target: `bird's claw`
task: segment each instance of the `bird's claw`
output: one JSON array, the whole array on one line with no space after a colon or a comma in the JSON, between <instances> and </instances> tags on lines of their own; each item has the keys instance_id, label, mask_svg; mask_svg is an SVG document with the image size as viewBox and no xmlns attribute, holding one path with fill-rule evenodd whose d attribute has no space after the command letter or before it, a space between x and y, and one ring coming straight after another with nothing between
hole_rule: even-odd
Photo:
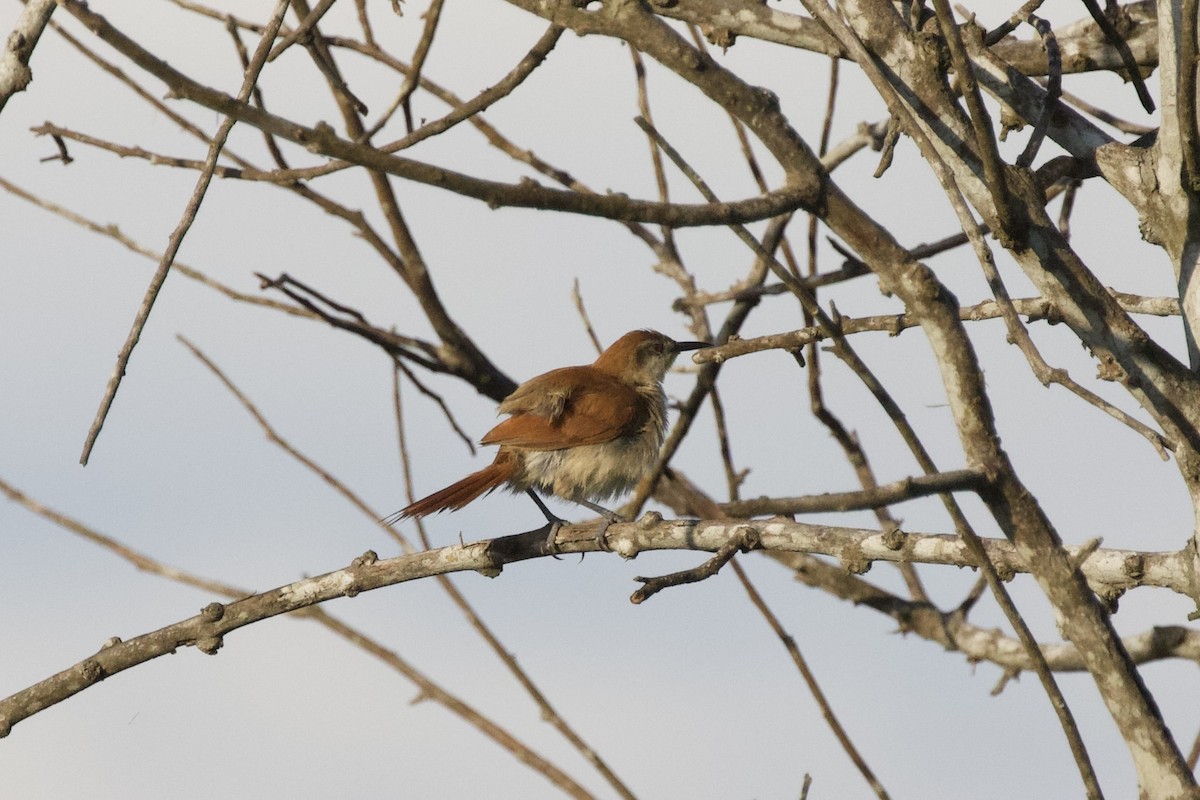
<instances>
[{"instance_id":1,"label":"bird's claw","mask_svg":"<svg viewBox=\"0 0 1200 800\"><path fill-rule=\"evenodd\" d=\"M559 530L565 521L559 519L547 523L549 529L545 543L545 549L555 560L560 560L558 553L561 552L556 540Z\"/></svg>"},{"instance_id":2,"label":"bird's claw","mask_svg":"<svg viewBox=\"0 0 1200 800\"><path fill-rule=\"evenodd\" d=\"M598 529L594 538L596 544L599 550L603 552L612 552L612 548L608 544L606 536L607 531L610 525L614 523L626 522L627 520L621 516L613 512L608 512L603 515L603 520Z\"/></svg>"}]
</instances>

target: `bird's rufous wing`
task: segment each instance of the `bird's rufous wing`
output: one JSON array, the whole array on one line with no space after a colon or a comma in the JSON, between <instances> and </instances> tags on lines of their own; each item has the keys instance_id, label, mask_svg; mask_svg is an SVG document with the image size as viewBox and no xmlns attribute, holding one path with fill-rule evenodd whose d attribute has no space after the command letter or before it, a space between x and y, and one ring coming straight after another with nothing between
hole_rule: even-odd
<instances>
[{"instance_id":1,"label":"bird's rufous wing","mask_svg":"<svg viewBox=\"0 0 1200 800\"><path fill-rule=\"evenodd\" d=\"M499 412L513 415L488 432L480 442L485 445L507 445L537 450L551 450L606 442L634 432L644 421L639 411L643 404L634 389L621 381L590 369L573 367L553 371L526 382L500 404Z\"/></svg>"}]
</instances>

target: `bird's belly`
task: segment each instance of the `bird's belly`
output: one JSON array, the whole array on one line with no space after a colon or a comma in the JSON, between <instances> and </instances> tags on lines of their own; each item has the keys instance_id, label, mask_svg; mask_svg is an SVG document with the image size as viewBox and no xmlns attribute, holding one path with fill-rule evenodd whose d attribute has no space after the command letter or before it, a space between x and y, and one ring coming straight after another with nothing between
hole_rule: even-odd
<instances>
[{"instance_id":1,"label":"bird's belly","mask_svg":"<svg viewBox=\"0 0 1200 800\"><path fill-rule=\"evenodd\" d=\"M528 485L569 500L584 499L603 502L628 491L644 476L654 463L660 444L656 437L642 436L598 444L578 446L561 450L524 452L524 470Z\"/></svg>"}]
</instances>

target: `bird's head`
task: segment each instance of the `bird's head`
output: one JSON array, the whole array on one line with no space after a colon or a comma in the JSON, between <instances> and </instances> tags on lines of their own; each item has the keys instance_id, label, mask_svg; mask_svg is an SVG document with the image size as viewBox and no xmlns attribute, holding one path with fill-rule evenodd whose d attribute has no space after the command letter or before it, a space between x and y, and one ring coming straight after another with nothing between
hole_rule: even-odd
<instances>
[{"instance_id":1,"label":"bird's head","mask_svg":"<svg viewBox=\"0 0 1200 800\"><path fill-rule=\"evenodd\" d=\"M678 342L663 334L650 330L636 330L623 335L605 350L594 363L594 367L632 384L660 383L679 352L709 347L707 342Z\"/></svg>"}]
</instances>

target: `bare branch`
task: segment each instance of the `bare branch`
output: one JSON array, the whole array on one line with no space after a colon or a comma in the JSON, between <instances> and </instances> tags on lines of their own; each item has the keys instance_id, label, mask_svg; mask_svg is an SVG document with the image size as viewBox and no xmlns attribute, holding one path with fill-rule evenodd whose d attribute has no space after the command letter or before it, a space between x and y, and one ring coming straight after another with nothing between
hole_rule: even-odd
<instances>
[{"instance_id":1,"label":"bare branch","mask_svg":"<svg viewBox=\"0 0 1200 800\"><path fill-rule=\"evenodd\" d=\"M411 98L419 83L421 72L432 45L443 6L443 0L433 0L424 16L425 26L412 60L412 65L392 103L375 124L370 127L359 137L359 141L368 141L385 126L398 108L403 108L407 132L413 134L413 121L411 109Z\"/></svg>"},{"instance_id":2,"label":"bare branch","mask_svg":"<svg viewBox=\"0 0 1200 800\"><path fill-rule=\"evenodd\" d=\"M7 38L4 47L0 52L0 112L14 94L26 90L34 75L28 65L40 37L51 17L56 6L55 0L28 0L12 31Z\"/></svg>"},{"instance_id":3,"label":"bare branch","mask_svg":"<svg viewBox=\"0 0 1200 800\"><path fill-rule=\"evenodd\" d=\"M114 663L124 669L166 653L157 650L174 634L178 636L223 616L230 607L215 602L205 606L198 618L200 626L181 623L123 643L117 636L108 640L96 656L8 698L0 700L0 738L9 735L13 725L91 686L109 676ZM296 616L313 620L383 661L417 686L423 698L434 701L479 730L532 769L539 772L570 796L587 799L592 796L555 766L496 723L425 675L394 651L315 605L309 605L292 612ZM140 569L178 583L240 601L253 597L252 592L166 565L39 503L0 479L0 493L46 519L106 549ZM193 636L178 642L178 646L193 646L213 656L223 643L219 637ZM142 661L132 652L141 645L149 646L153 652L144 652Z\"/></svg>"},{"instance_id":4,"label":"bare branch","mask_svg":"<svg viewBox=\"0 0 1200 800\"><path fill-rule=\"evenodd\" d=\"M985 488L986 478L981 474L970 469L910 477L890 484L871 486L860 491L833 493L792 498L764 498L727 503L723 508L734 518L765 515L781 515L874 509L921 497L959 491L977 492Z\"/></svg>"},{"instance_id":5,"label":"bare branch","mask_svg":"<svg viewBox=\"0 0 1200 800\"><path fill-rule=\"evenodd\" d=\"M822 714L841 745L880 800L887 800L889 795L878 778L850 739L848 733L836 716L825 694L821 689L793 637L788 633L735 559L731 565L754 605L760 612L788 652L821 710Z\"/></svg>"},{"instance_id":6,"label":"bare branch","mask_svg":"<svg viewBox=\"0 0 1200 800\"><path fill-rule=\"evenodd\" d=\"M218 157L235 122L232 117L227 117L222 123L210 144L205 166L179 223L169 240L167 247L142 301L127 339L121 350L95 418L87 435L80 460L81 464L86 465L126 371L132 353L137 344L158 294L165 281L179 247L195 219L212 178ZM268 27L255 53L240 90L238 100L243 103L248 99L262 69L265 65L267 54L289 4L289 0L279 0Z\"/></svg>"},{"instance_id":7,"label":"bare branch","mask_svg":"<svg viewBox=\"0 0 1200 800\"><path fill-rule=\"evenodd\" d=\"M79 0L63 0L63 7L95 31L98 36L167 84L174 94L329 157L355 163L372 170L444 189L486 202L493 207L508 206L556 210L624 221L646 222L681 227L736 224L778 216L816 203L811 187L786 186L759 197L739 201L698 205L661 203L631 199L619 194L593 195L550 189L529 181L514 185L475 178L461 173L381 152L371 147L338 137L328 125L309 127L290 122L189 79L112 27L103 17L88 10ZM244 172L242 178L270 177L269 173Z\"/></svg>"}]
</instances>

